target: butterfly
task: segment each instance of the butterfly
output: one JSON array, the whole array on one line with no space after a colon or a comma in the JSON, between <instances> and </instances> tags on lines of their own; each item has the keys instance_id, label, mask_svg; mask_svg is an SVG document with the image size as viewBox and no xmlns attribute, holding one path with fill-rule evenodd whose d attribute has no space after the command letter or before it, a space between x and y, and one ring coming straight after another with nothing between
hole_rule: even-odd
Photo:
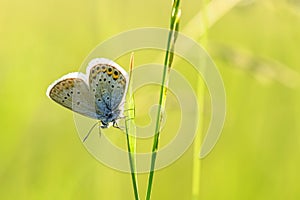
<instances>
[{"instance_id":1,"label":"butterfly","mask_svg":"<svg viewBox=\"0 0 300 200\"><path fill-rule=\"evenodd\" d=\"M86 70L86 74L79 72L74 72L66 75L57 80L49 86L46 93L48 97L57 103L75 112L100 121L101 123L101 128L108 128L111 124L115 127L117 127L117 120L121 118L124 110L125 98L128 86L129 77L126 71L116 63L111 60L104 58L95 58L89 62Z\"/></svg>"}]
</instances>

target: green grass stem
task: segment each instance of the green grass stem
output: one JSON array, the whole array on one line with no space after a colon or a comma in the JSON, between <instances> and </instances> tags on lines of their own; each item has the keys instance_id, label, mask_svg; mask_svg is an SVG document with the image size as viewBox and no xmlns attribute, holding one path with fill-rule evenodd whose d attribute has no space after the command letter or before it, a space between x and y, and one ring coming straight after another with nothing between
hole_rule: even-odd
<instances>
[{"instance_id":1,"label":"green grass stem","mask_svg":"<svg viewBox=\"0 0 300 200\"><path fill-rule=\"evenodd\" d=\"M159 139L160 134L161 130L161 125L165 108L165 104L167 95L167 90L170 71L172 64L173 61L175 44L177 36L177 32L179 28L179 24L180 16L181 11L179 7L180 3L180 0L174 0L173 3L172 8L170 25L170 29L168 37L166 52L164 63L164 67L163 71L161 87L160 90L159 105L157 113L155 133L153 141L151 161L149 176L148 180L148 184L146 196L146 200L150 200L151 196L152 187L153 183L154 171L157 154Z\"/></svg>"}]
</instances>

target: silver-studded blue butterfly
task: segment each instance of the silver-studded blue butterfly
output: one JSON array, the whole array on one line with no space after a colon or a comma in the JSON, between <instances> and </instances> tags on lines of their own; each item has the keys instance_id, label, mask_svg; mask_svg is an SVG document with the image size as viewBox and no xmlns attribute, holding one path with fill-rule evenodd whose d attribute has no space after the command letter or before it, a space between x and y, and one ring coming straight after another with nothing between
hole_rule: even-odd
<instances>
[{"instance_id":1,"label":"silver-studded blue butterfly","mask_svg":"<svg viewBox=\"0 0 300 200\"><path fill-rule=\"evenodd\" d=\"M127 90L129 79L127 72L120 66L116 63L106 58L97 58L90 61L86 70L86 74L76 72L65 75L50 85L47 90L47 96L59 104L73 111L88 117L102 121L101 122L101 128L106 128L112 124L115 126L117 121L122 115L124 108L125 97Z\"/></svg>"}]
</instances>

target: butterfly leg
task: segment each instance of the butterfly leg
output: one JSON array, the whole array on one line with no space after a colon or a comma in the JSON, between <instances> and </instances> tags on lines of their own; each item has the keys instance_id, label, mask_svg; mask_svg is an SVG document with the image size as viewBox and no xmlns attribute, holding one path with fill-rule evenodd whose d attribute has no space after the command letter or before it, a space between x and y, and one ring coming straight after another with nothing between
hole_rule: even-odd
<instances>
[{"instance_id":1,"label":"butterfly leg","mask_svg":"<svg viewBox=\"0 0 300 200\"><path fill-rule=\"evenodd\" d=\"M113 120L113 127L116 128L120 129L120 128L115 120L114 122Z\"/></svg>"}]
</instances>

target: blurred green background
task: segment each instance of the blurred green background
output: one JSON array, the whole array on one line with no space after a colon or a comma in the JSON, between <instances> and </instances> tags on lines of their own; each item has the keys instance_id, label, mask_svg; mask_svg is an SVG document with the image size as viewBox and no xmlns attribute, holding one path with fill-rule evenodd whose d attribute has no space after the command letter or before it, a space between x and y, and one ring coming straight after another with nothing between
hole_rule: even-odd
<instances>
[{"instance_id":1,"label":"blurred green background","mask_svg":"<svg viewBox=\"0 0 300 200\"><path fill-rule=\"evenodd\" d=\"M0 199L133 199L133 195L130 175L113 170L101 164L88 153L77 136L72 113L54 103L46 97L45 92L50 83L64 74L77 70L84 59L96 45L114 35L133 28L154 26L168 28L171 1L103 0L72 1L44 0L11 1L3 0L0 3L0 70L1 119L0 124L1 137L0 144ZM214 8L212 14L218 14L220 8L232 4L233 8L229 10L211 26L204 38L196 34L200 26L191 27L186 34L203 45L216 63L223 78L227 94L227 117L221 137L214 149L201 163L200 199L238 199L292 199L300 199L299 183L300 179L300 122L299 58L300 46L300 4L298 0L265 0L261 1L245 0L233 5L233 1L222 1L221 6ZM155 173L152 199L192 199L192 178L193 146L184 155L172 165ZM190 20L204 8L204 2L197 0L181 1L182 15L180 29L184 31ZM145 195L147 175L139 175L141 198ZM216 1L205 1L211 3Z\"/></svg>"}]
</instances>

